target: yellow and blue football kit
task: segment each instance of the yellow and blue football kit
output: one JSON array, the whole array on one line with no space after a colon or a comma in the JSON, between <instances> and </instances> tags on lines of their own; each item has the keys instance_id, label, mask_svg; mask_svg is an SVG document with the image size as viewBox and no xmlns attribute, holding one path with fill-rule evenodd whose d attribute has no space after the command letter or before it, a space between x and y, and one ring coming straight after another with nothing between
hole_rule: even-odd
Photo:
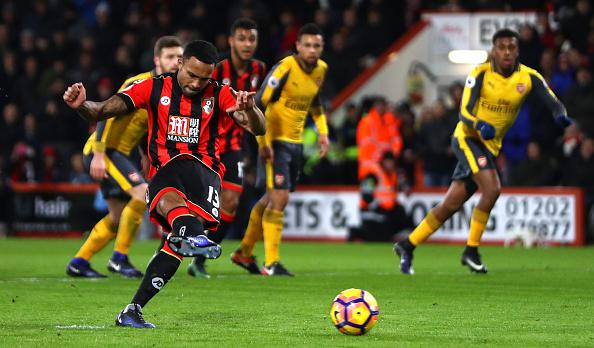
<instances>
[{"instance_id":1,"label":"yellow and blue football kit","mask_svg":"<svg viewBox=\"0 0 594 348\"><path fill-rule=\"evenodd\" d=\"M545 104L560 125L566 125L569 120L566 115L566 110L537 71L519 63L508 77L498 73L494 62L490 61L475 67L467 78L460 107L459 121L452 137L452 148L458 160L452 179L463 181L468 195L473 194L478 187L471 177L482 170L496 170L495 160L501 148L503 138L515 121L522 104L530 93L535 93L539 101ZM414 247L424 241L443 224L431 211L408 237L410 242ZM475 208L472 213L467 244L468 247L478 247L490 213Z\"/></svg>"},{"instance_id":2,"label":"yellow and blue football kit","mask_svg":"<svg viewBox=\"0 0 594 348\"><path fill-rule=\"evenodd\" d=\"M545 104L555 117L566 115L565 108L552 91L538 72L524 65L518 63L512 74L506 77L496 72L494 62L486 62L474 68L466 80L460 108L459 121L453 134L452 146L459 161L452 179L461 179L468 178L482 169L495 169L495 159L498 155L502 145L502 140L515 121L523 102L530 93L535 93L539 100ZM490 139L485 139L485 134L480 132L483 126L491 128Z\"/></svg>"},{"instance_id":3,"label":"yellow and blue football kit","mask_svg":"<svg viewBox=\"0 0 594 348\"><path fill-rule=\"evenodd\" d=\"M258 139L259 147L271 147L273 151L273 161L267 160L265 164L259 163L258 169L257 186L262 187L264 183L268 190L275 189L294 191L301 167L301 161L303 149L302 138L307 115L311 114L320 135L328 135L328 128L325 113L320 100L320 90L326 76L327 64L319 59L311 72L304 71L295 56L288 56L275 65L268 74L256 96L256 101L261 108L265 108L266 134ZM262 235L264 239L265 255L265 263L267 267L279 261L279 249L284 219L284 212L263 207L259 201L252 210L247 230L241 245L241 252L244 257L251 257L255 243Z\"/></svg>"},{"instance_id":4,"label":"yellow and blue football kit","mask_svg":"<svg viewBox=\"0 0 594 348\"><path fill-rule=\"evenodd\" d=\"M320 135L328 135L328 128L325 113L320 101L319 92L324 81L327 68L327 64L319 59L316 66L309 74L303 70L294 56L288 56L273 67L265 79L256 97L257 103L265 112L267 130L265 135L258 138L259 146L271 146L275 154L273 163L269 161L265 165L265 173L260 169L258 173L258 180L261 184L265 176L267 188L287 189L294 190L298 177L301 165L303 131L307 115L311 114Z\"/></svg>"},{"instance_id":5,"label":"yellow and blue football kit","mask_svg":"<svg viewBox=\"0 0 594 348\"><path fill-rule=\"evenodd\" d=\"M115 225L108 214L94 226L89 237L74 258L88 260L99 251L112 239L117 236L114 248L114 255L121 256L126 256L140 225L146 206L146 201L132 198L126 193L130 188L145 183L141 172L130 157L131 153L144 137L147 132L148 120L147 110L139 109L129 114L98 122L96 131L88 139L83 150L85 165L89 167L95 152L103 152L105 161L107 177L101 181L101 190L105 198L117 198L127 202L120 215L119 224ZM126 80L119 89L119 92L136 82L156 76L154 70L136 75Z\"/></svg>"}]
</instances>

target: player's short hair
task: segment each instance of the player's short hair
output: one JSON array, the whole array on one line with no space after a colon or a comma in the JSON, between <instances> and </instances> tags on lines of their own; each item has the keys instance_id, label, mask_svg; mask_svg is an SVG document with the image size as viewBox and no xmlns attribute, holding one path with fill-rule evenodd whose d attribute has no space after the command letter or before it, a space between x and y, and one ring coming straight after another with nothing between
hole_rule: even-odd
<instances>
[{"instance_id":1,"label":"player's short hair","mask_svg":"<svg viewBox=\"0 0 594 348\"><path fill-rule=\"evenodd\" d=\"M250 30L254 29L256 30L258 29L257 24L254 20L247 18L237 18L239 19L235 20L231 26L230 30L230 34L232 37L235 33L237 29L241 29Z\"/></svg>"},{"instance_id":2,"label":"player's short hair","mask_svg":"<svg viewBox=\"0 0 594 348\"><path fill-rule=\"evenodd\" d=\"M201 40L195 40L187 44L184 50L183 55L184 60L194 57L200 61L207 64L215 64L218 60L218 53L216 47L211 43L207 41Z\"/></svg>"},{"instance_id":3,"label":"player's short hair","mask_svg":"<svg viewBox=\"0 0 594 348\"><path fill-rule=\"evenodd\" d=\"M492 43L495 44L495 41L500 38L516 38L517 41L521 40L520 39L519 35L517 32L507 28L502 28L504 29L501 29L496 32L495 33L492 38Z\"/></svg>"},{"instance_id":4,"label":"player's short hair","mask_svg":"<svg viewBox=\"0 0 594 348\"><path fill-rule=\"evenodd\" d=\"M321 30L316 24L312 23L308 23L303 26L300 29L298 33L298 40L300 40L303 35L321 35L323 34Z\"/></svg>"},{"instance_id":5,"label":"player's short hair","mask_svg":"<svg viewBox=\"0 0 594 348\"><path fill-rule=\"evenodd\" d=\"M165 48L178 47L182 47L182 44L180 40L175 36L161 36L156 42L154 48L154 56L159 57L161 54L163 49Z\"/></svg>"}]
</instances>

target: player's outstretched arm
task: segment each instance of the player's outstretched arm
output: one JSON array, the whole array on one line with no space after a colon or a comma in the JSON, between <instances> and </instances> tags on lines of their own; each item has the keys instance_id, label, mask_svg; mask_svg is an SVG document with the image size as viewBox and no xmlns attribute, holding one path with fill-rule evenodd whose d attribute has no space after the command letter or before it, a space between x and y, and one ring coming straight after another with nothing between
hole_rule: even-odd
<instances>
[{"instance_id":1,"label":"player's outstretched arm","mask_svg":"<svg viewBox=\"0 0 594 348\"><path fill-rule=\"evenodd\" d=\"M129 112L128 107L121 97L115 95L102 102L95 102L86 100L86 90L82 83L75 83L67 88L63 96L63 99L69 107L77 111L78 114L84 119L88 121L98 121L125 114Z\"/></svg>"},{"instance_id":2,"label":"player's outstretched arm","mask_svg":"<svg viewBox=\"0 0 594 348\"><path fill-rule=\"evenodd\" d=\"M227 109L226 112L230 114L240 126L256 136L265 134L266 130L265 123L265 117L261 110L257 106L254 97L256 92L236 91L231 88L229 89L235 99L236 103L233 107Z\"/></svg>"},{"instance_id":3,"label":"player's outstretched arm","mask_svg":"<svg viewBox=\"0 0 594 348\"><path fill-rule=\"evenodd\" d=\"M562 127L566 127L570 125L572 121L567 115L566 110L564 106L555 95L553 91L549 88L540 74L536 73L530 75L532 82L532 90L538 97L547 107L552 113L556 124Z\"/></svg>"}]
</instances>

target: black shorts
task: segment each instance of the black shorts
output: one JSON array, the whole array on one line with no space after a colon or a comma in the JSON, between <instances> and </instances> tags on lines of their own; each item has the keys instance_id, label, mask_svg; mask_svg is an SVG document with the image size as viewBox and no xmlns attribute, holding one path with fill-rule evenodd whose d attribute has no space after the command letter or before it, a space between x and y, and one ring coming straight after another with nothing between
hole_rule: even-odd
<instances>
[{"instance_id":1,"label":"black shorts","mask_svg":"<svg viewBox=\"0 0 594 348\"><path fill-rule=\"evenodd\" d=\"M256 186L260 188L273 189L289 189L292 193L295 189L300 175L302 164L303 148L302 144L291 143L282 141L272 141L273 157L273 162L267 160L264 162L260 157L258 163L258 169Z\"/></svg>"},{"instance_id":2,"label":"black shorts","mask_svg":"<svg viewBox=\"0 0 594 348\"><path fill-rule=\"evenodd\" d=\"M162 195L169 191L173 191L179 194L186 202L189 209L205 220L205 228L211 230L216 230L219 224L220 206L220 195L221 181L219 175L200 161L186 158L172 160L163 167L159 169L150 182L147 193L147 201L149 208L150 217L152 221L162 226L164 230L170 231L171 227L167 221L167 218L159 214L156 209L157 203Z\"/></svg>"},{"instance_id":3,"label":"black shorts","mask_svg":"<svg viewBox=\"0 0 594 348\"><path fill-rule=\"evenodd\" d=\"M224 153L221 153L220 158L226 169L223 179L222 184L222 190L230 190L238 192L243 192L243 174L244 164L242 151L237 151L228 151Z\"/></svg>"},{"instance_id":4,"label":"black shorts","mask_svg":"<svg viewBox=\"0 0 594 348\"><path fill-rule=\"evenodd\" d=\"M114 149L106 149L104 158L106 167L107 177L100 182L100 187L104 198L116 198L126 200L130 198L127 192L130 188L141 184L146 183L140 171L130 157ZM92 152L83 156L84 163L87 170L90 170L90 166L93 156Z\"/></svg>"},{"instance_id":5,"label":"black shorts","mask_svg":"<svg viewBox=\"0 0 594 348\"><path fill-rule=\"evenodd\" d=\"M464 181L469 193L476 191L476 185L472 179L472 175L477 173L481 170L485 170L490 169L497 170L495 157L484 145L481 141L475 138L467 137L452 137L451 146L458 161L451 179Z\"/></svg>"}]
</instances>

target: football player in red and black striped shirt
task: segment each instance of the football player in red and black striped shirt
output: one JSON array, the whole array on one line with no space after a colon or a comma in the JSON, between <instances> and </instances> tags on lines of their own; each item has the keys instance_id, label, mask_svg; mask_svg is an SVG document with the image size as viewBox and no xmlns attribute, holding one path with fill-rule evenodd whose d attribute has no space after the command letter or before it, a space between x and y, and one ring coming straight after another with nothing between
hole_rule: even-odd
<instances>
[{"instance_id":1,"label":"football player in red and black striped shirt","mask_svg":"<svg viewBox=\"0 0 594 348\"><path fill-rule=\"evenodd\" d=\"M233 121L257 136L265 133L264 116L255 104L253 92L241 91L237 92L228 86L222 86L211 80L218 54L212 43L204 41L193 41L185 47L179 71L139 81L103 102L86 101L86 92L81 82L70 86L62 98L86 120L96 121L128 113L133 109L146 108L148 112L148 152L151 168L149 175L152 179L147 192L148 201L151 218L171 233L161 249L151 260L138 290L131 303L120 312L116 320L116 325L140 328L153 328L153 324L144 321L141 309L174 275L184 256L204 255L210 258L217 258L221 254L220 246L204 236L204 229L216 230L219 223L219 194L224 167L219 160L219 141Z\"/></svg>"},{"instance_id":2,"label":"football player in red and black striped shirt","mask_svg":"<svg viewBox=\"0 0 594 348\"><path fill-rule=\"evenodd\" d=\"M252 19L240 18L233 23L230 30L229 42L230 50L230 57L219 62L216 67L212 78L222 85L230 85L234 90L257 91L266 74L266 67L264 63L252 58L257 48L258 38L257 24ZM226 171L222 181L221 206L221 223L218 230L208 233L208 238L218 244L223 240L234 220L240 196L243 190L243 163L244 154L242 150L242 142L244 135L243 128L231 122L231 128L226 131L220 146L220 153L221 162L225 165ZM204 264L206 260L203 256L197 256L188 268L188 273L192 276L208 278L211 276L206 272Z\"/></svg>"}]
</instances>

